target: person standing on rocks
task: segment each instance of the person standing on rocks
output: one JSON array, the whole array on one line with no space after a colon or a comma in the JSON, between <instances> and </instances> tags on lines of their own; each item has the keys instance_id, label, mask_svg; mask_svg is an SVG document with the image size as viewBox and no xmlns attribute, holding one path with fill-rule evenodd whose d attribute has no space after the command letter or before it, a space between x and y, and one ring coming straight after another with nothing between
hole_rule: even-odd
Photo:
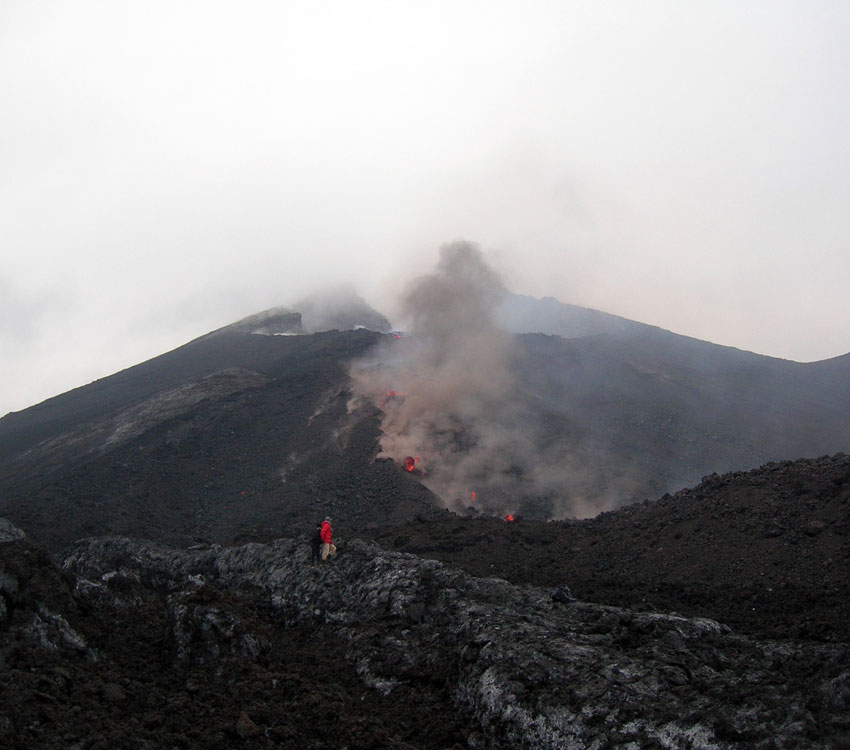
<instances>
[{"instance_id":1,"label":"person standing on rocks","mask_svg":"<svg viewBox=\"0 0 850 750\"><path fill-rule=\"evenodd\" d=\"M322 544L322 549L321 558L323 562L336 553L336 548L332 543L332 533L331 518L326 516L321 526L320 533Z\"/></svg>"}]
</instances>

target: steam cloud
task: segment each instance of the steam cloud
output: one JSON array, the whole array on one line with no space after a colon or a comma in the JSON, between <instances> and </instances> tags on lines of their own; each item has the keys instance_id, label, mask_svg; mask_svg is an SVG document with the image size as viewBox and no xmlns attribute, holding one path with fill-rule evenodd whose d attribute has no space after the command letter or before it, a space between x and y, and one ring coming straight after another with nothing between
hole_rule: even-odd
<instances>
[{"instance_id":1,"label":"steam cloud","mask_svg":"<svg viewBox=\"0 0 850 750\"><path fill-rule=\"evenodd\" d=\"M375 357L355 363L352 374L358 399L367 398L382 410L381 456L391 458L404 467L405 457L415 457L417 474L447 505L459 510L470 506L488 513L529 512L535 516L573 515L570 509L558 508L557 496L563 493L566 467L563 456L550 465L540 451L542 437L539 426L530 422L522 403L526 397L512 372L514 338L494 323L494 311L507 291L500 277L488 264L476 244L460 241L443 246L435 272L409 283L401 300L402 312L409 323L408 334L381 348Z\"/></svg>"}]
</instances>

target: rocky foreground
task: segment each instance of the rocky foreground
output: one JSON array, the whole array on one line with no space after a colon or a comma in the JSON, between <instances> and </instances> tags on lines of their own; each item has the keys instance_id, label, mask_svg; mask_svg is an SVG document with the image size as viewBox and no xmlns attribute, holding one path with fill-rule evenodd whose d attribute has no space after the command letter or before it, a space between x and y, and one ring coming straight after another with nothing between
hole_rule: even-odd
<instances>
[{"instance_id":1,"label":"rocky foreground","mask_svg":"<svg viewBox=\"0 0 850 750\"><path fill-rule=\"evenodd\" d=\"M370 542L351 540L332 562L313 568L307 544L294 540L177 550L120 537L81 540L68 548L60 568L44 552L21 539L0 544L0 666L6 678L0 688L0 742L4 747L81 748L243 747L428 748L850 748L850 644L762 639L746 636L714 620L572 600L567 591L512 584L501 578L475 577L440 561L389 551Z\"/></svg>"}]
</instances>

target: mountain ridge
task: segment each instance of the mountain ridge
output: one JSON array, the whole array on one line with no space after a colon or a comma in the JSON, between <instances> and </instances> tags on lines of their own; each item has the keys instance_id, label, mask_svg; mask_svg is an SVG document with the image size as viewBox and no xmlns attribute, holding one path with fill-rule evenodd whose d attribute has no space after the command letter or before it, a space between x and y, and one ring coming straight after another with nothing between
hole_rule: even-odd
<instances>
[{"instance_id":1,"label":"mountain ridge","mask_svg":"<svg viewBox=\"0 0 850 750\"><path fill-rule=\"evenodd\" d=\"M812 367L649 331L572 338L534 333L512 337L505 411L487 418L520 444L508 477L520 494L505 499L491 465L478 465L477 497L437 497L427 486L428 474L380 454L385 400L406 396L352 392L352 362L379 366L400 344L394 335L354 329L292 336L224 328L51 404L15 420L0 420L0 721L0 744L11 747L273 747L347 744L377 750L656 747L668 750L829 749L845 747L850 718L850 513L850 458L847 454L847 357ZM311 564L310 541L317 519L332 516L337 556L323 564ZM823 448L818 457L762 462L762 457ZM585 492L613 502L588 506L587 519L574 518ZM460 455L467 449L461 430L451 436ZM534 484L537 471L551 484Z\"/></svg>"},{"instance_id":2,"label":"mountain ridge","mask_svg":"<svg viewBox=\"0 0 850 750\"><path fill-rule=\"evenodd\" d=\"M519 334L513 341L510 365L515 384L506 412L491 425L519 446L508 476L478 466L475 502L461 495L434 497L426 476L404 475L397 461L379 460L381 396L353 406L349 371L352 362L392 345L394 336L364 329L284 336L248 332L270 316L262 314L200 337L154 359L0 419L0 512L38 538L44 532L58 548L78 535L153 528L143 515L146 502L162 505L163 477L171 477L173 501L160 509L175 525L172 542L197 538L230 539L257 527L286 530L308 522L325 497L335 498L338 510L365 523L393 507L427 514L443 505L463 514L503 515L512 512L543 519L590 515L692 485L707 473L749 469L769 461L828 455L850 447L850 354L820 363L796 363L689 339L641 323L629 334L598 333L571 339L541 334ZM367 511L350 498L372 497Z\"/></svg>"}]
</instances>

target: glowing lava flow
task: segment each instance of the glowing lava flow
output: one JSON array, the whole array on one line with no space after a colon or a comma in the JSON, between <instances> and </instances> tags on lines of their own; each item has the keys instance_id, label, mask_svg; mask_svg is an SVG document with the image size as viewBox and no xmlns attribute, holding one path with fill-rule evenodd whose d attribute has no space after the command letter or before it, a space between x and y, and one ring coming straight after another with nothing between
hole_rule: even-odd
<instances>
[{"instance_id":1,"label":"glowing lava flow","mask_svg":"<svg viewBox=\"0 0 850 750\"><path fill-rule=\"evenodd\" d=\"M503 519L507 522L514 522L514 516L511 514L509 514Z\"/></svg>"},{"instance_id":2,"label":"glowing lava flow","mask_svg":"<svg viewBox=\"0 0 850 750\"><path fill-rule=\"evenodd\" d=\"M410 456L405 457L403 465L406 472L413 472L415 468L416 464L419 460L419 456L414 457Z\"/></svg>"},{"instance_id":3,"label":"glowing lava flow","mask_svg":"<svg viewBox=\"0 0 850 750\"><path fill-rule=\"evenodd\" d=\"M476 501L477 497L477 495L475 491L470 491L470 495L471 501L474 503Z\"/></svg>"},{"instance_id":4,"label":"glowing lava flow","mask_svg":"<svg viewBox=\"0 0 850 750\"><path fill-rule=\"evenodd\" d=\"M393 400L400 399L404 399L407 394L403 393L393 390L387 390L384 395L380 403L380 407L382 410L386 407L387 403Z\"/></svg>"}]
</instances>

